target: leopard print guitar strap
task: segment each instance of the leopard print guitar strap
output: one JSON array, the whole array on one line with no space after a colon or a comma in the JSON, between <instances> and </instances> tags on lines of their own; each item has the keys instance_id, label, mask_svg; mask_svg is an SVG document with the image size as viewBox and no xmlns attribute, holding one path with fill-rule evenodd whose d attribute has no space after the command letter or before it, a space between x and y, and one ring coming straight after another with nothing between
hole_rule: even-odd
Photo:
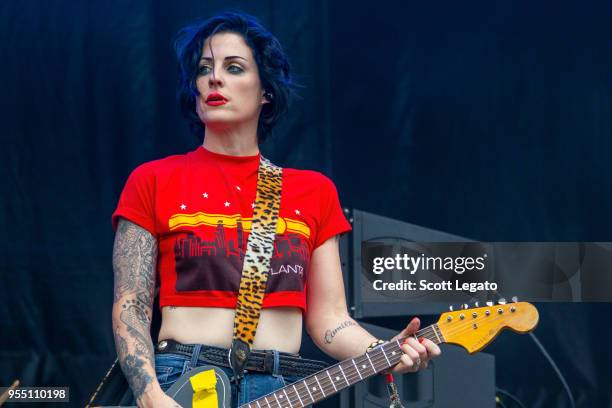
<instances>
[{"instance_id":1,"label":"leopard print guitar strap","mask_svg":"<svg viewBox=\"0 0 612 408\"><path fill-rule=\"evenodd\" d=\"M258 324L272 256L274 249L274 242L279 212L282 187L282 169L261 156L258 171L257 190L251 230L248 238L238 296L234 322L233 340L229 358L237 385L242 377L254 340Z\"/></svg>"}]
</instances>

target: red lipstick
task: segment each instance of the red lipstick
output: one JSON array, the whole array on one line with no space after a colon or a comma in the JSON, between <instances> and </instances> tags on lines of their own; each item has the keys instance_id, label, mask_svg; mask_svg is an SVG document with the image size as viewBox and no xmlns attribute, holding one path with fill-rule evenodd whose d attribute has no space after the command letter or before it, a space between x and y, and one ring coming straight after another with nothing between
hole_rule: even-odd
<instances>
[{"instance_id":1,"label":"red lipstick","mask_svg":"<svg viewBox=\"0 0 612 408\"><path fill-rule=\"evenodd\" d=\"M206 99L206 104L210 106L218 106L226 104L228 99L218 92L214 91L209 94Z\"/></svg>"}]
</instances>

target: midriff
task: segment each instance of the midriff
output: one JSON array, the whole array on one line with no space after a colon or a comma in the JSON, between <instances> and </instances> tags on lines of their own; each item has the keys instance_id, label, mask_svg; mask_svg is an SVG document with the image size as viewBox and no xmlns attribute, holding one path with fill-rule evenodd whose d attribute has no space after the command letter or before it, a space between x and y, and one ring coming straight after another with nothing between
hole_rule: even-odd
<instances>
[{"instance_id":1,"label":"midriff","mask_svg":"<svg viewBox=\"0 0 612 408\"><path fill-rule=\"evenodd\" d=\"M232 342L234 318L234 310L226 308L196 307L167 307L162 307L162 322L158 340L171 339L186 344L206 344L225 348L229 348ZM270 349L291 353L299 353L302 334L302 312L300 308L286 307L275 307L262 309L255 339L252 348L261 350Z\"/></svg>"}]
</instances>

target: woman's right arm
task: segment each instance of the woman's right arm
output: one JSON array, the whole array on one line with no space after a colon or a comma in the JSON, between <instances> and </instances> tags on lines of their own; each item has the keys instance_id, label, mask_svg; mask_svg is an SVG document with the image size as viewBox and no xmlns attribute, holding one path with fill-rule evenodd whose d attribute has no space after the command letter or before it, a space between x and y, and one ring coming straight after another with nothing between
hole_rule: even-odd
<instances>
[{"instance_id":1,"label":"woman's right arm","mask_svg":"<svg viewBox=\"0 0 612 408\"><path fill-rule=\"evenodd\" d=\"M156 378L154 360L154 349L150 332L155 283L157 252L157 243L155 237L147 230L123 218L119 220L115 239L113 253L114 287L114 300L112 314L113 330L118 359L139 407L156 406L180 406L163 392Z\"/></svg>"}]
</instances>

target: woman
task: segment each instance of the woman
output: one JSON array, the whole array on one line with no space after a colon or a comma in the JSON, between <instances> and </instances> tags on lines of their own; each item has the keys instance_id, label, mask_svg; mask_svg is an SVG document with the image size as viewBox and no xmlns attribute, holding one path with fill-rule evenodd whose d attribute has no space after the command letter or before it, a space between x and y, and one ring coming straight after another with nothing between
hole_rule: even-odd
<instances>
[{"instance_id":1,"label":"woman","mask_svg":"<svg viewBox=\"0 0 612 408\"><path fill-rule=\"evenodd\" d=\"M181 107L204 144L194 151L147 163L134 170L127 182L113 217L116 234L113 256L115 279L113 326L119 360L139 406L178 406L164 392L181 374L198 365L211 364L208 356L225 355L232 342L236 297L254 204L260 155L258 147L287 108L291 82L289 64L277 40L252 17L239 13L224 13L185 28L180 33L176 44L181 76L179 95ZM302 321L315 343L327 354L339 360L362 354L378 340L353 321L347 312L338 249L338 236L351 229L342 212L334 184L320 173L283 168L280 214L267 286L253 350L269 350L273 363L262 372L248 372L240 384L239 405L252 400L310 373L283 369L283 361L297 358L302 336ZM427 366L428 360L440 354L439 348L430 341L418 342L412 338L402 348L404 355L393 371L400 373L414 371ZM150 329L156 272L160 280L160 303L162 322L157 347L152 344ZM420 323L415 318L398 336L405 336L417 330ZM221 362L220 366L231 376L231 370Z\"/></svg>"}]
</instances>

